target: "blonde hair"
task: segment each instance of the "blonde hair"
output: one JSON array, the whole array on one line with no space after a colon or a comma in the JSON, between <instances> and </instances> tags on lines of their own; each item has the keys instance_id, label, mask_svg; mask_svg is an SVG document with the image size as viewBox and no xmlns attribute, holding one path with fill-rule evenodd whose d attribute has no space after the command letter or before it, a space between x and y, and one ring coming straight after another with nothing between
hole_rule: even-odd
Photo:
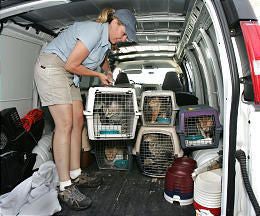
<instances>
[{"instance_id":1,"label":"blonde hair","mask_svg":"<svg viewBox=\"0 0 260 216\"><path fill-rule=\"evenodd\" d=\"M115 17L113 15L115 11L114 9L110 8L104 8L99 15L96 21L96 22L101 23L106 23L106 22L110 23Z\"/></svg>"}]
</instances>

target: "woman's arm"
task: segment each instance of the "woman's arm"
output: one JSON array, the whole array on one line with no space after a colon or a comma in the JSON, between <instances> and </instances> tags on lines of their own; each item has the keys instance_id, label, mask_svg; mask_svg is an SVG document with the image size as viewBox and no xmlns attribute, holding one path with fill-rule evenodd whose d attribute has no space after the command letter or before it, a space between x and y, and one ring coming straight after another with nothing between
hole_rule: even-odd
<instances>
[{"instance_id":1,"label":"woman's arm","mask_svg":"<svg viewBox=\"0 0 260 216\"><path fill-rule=\"evenodd\" d=\"M65 69L66 70L70 72L78 75L89 76L93 76L98 77L103 85L108 85L110 84L109 80L107 76L103 74L89 69L85 67L82 63L88 56L90 52L80 40L78 40L74 48L70 54L66 62L64 67Z\"/></svg>"},{"instance_id":2,"label":"woman's arm","mask_svg":"<svg viewBox=\"0 0 260 216\"><path fill-rule=\"evenodd\" d=\"M106 57L103 62L102 66L102 70L106 72L105 73L112 83L113 78L113 74L110 67L108 57Z\"/></svg>"}]
</instances>

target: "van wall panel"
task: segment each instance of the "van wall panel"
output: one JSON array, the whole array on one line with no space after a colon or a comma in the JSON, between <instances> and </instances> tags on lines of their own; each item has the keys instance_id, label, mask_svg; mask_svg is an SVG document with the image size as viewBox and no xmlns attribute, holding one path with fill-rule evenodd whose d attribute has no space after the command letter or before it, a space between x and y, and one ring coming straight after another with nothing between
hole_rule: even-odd
<instances>
[{"instance_id":1,"label":"van wall panel","mask_svg":"<svg viewBox=\"0 0 260 216\"><path fill-rule=\"evenodd\" d=\"M0 110L10 107L16 107L20 115L23 115L28 112L32 108L33 82L33 77L34 65L41 48L41 45L29 40L28 36L23 38L21 34L15 34L14 31L5 33L3 30L3 34L0 37Z\"/></svg>"}]
</instances>

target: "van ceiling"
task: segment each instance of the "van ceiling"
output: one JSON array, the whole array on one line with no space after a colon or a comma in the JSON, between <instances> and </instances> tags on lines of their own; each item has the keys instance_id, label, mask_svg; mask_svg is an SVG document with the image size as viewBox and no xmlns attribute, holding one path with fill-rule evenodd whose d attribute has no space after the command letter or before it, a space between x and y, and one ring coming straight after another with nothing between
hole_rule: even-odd
<instances>
[{"instance_id":1,"label":"van ceiling","mask_svg":"<svg viewBox=\"0 0 260 216\"><path fill-rule=\"evenodd\" d=\"M129 9L135 13L138 22L137 27L138 44L131 44L127 43L119 44L120 51L114 53L115 60L124 61L123 55L130 54L135 56L138 55L144 58L152 56L163 56L167 58L172 58L174 54L184 28L185 16L188 11L190 2L194 0L108 0L75 0L65 4L30 11L10 18L15 22L24 25L32 25L42 31L49 33L57 33L75 21L91 20L95 20L102 9L108 7L116 9L125 8ZM9 0L1 0L2 9L28 3L33 1Z\"/></svg>"}]
</instances>

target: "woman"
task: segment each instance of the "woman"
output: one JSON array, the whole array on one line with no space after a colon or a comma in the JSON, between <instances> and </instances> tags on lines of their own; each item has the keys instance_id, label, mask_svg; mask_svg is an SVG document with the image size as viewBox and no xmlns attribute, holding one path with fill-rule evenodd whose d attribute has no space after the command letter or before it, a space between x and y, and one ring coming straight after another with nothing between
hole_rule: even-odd
<instances>
[{"instance_id":1,"label":"woman","mask_svg":"<svg viewBox=\"0 0 260 216\"><path fill-rule=\"evenodd\" d=\"M60 184L59 199L64 202L70 207L78 210L88 208L92 202L90 198L79 191L78 187L98 187L101 183L101 179L96 177L91 177L81 174L80 163L81 136L83 125L83 108L80 90L78 87L78 76L94 76L99 78L101 83L105 86L110 85L110 81L112 77L106 55L111 46L119 42L132 41L136 41L136 19L130 11L125 9L116 10L108 9L104 9L99 16L96 22L88 21L75 23L59 35L42 50L35 67L35 81L41 100L42 106L48 106L55 123L55 132L53 142L54 157L58 172ZM99 65L108 73L104 74L95 71Z\"/></svg>"}]
</instances>

